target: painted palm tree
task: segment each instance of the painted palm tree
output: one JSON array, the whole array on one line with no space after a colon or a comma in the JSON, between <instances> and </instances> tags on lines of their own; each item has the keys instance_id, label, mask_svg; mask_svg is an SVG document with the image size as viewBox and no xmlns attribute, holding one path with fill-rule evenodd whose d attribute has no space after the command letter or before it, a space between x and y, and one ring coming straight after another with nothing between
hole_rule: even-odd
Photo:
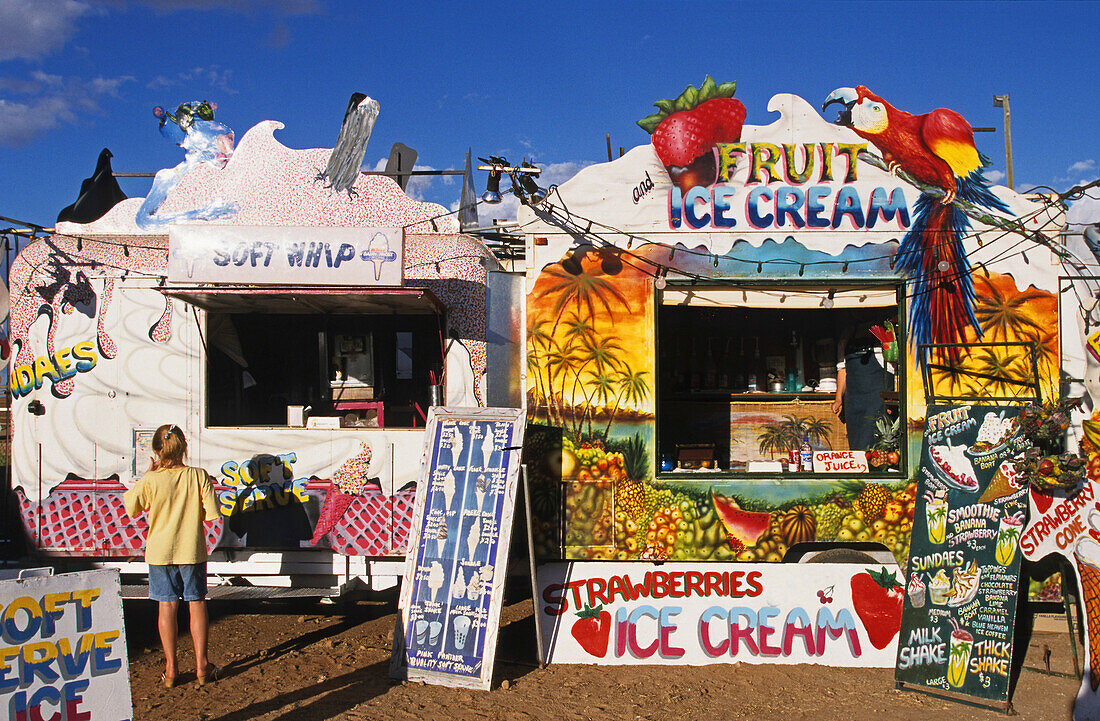
<instances>
[{"instance_id":1,"label":"painted palm tree","mask_svg":"<svg viewBox=\"0 0 1100 721\"><path fill-rule=\"evenodd\" d=\"M763 432L758 436L759 450L762 453L767 453L770 457L774 457L775 453L789 450L787 446L786 430L781 423L768 423L763 428Z\"/></svg>"},{"instance_id":2,"label":"painted palm tree","mask_svg":"<svg viewBox=\"0 0 1100 721\"><path fill-rule=\"evenodd\" d=\"M636 406L643 404L649 397L651 388L647 379L649 370L642 370L635 372L629 365L624 364L618 376L618 391L616 395L615 405L611 412L604 434L605 438L609 437L611 425L623 401L631 405Z\"/></svg>"},{"instance_id":3,"label":"painted palm tree","mask_svg":"<svg viewBox=\"0 0 1100 721\"><path fill-rule=\"evenodd\" d=\"M559 323L565 325L564 342L568 363L562 366L560 400L564 418L565 406L568 402L574 428L576 427L576 404L573 400L576 396L578 380L583 369L581 365L584 358L583 348L587 344L593 342L595 335L595 329L591 323L581 319L579 315L574 313L571 317L560 317L555 323L555 333ZM571 374L573 379L572 395L566 400L566 385Z\"/></svg>"},{"instance_id":4,"label":"painted palm tree","mask_svg":"<svg viewBox=\"0 0 1100 721\"><path fill-rule=\"evenodd\" d=\"M552 278L552 283L543 291L546 295L555 298L550 313L560 320L566 307L573 303L577 317L581 317L583 308L587 310L589 319L597 316L597 306L601 307L609 317L613 315L612 301L618 302L627 312L630 312L629 304L624 295L612 284L605 279L582 271L576 274L570 273L559 263L544 268L543 275Z\"/></svg>"},{"instance_id":5,"label":"painted palm tree","mask_svg":"<svg viewBox=\"0 0 1100 721\"><path fill-rule=\"evenodd\" d=\"M1059 354L1059 341L1057 324L1042 328L1033 334L1025 334L1021 341L1035 343L1036 364L1040 379L1048 379L1047 387L1042 389L1044 397L1057 396L1059 389L1057 380L1060 376L1057 359ZM1022 361L1026 366L1025 376L1030 377L1032 373L1029 355L1025 354Z\"/></svg>"},{"instance_id":6,"label":"painted palm tree","mask_svg":"<svg viewBox=\"0 0 1100 721\"><path fill-rule=\"evenodd\" d=\"M593 338L586 336L582 336L575 355L578 365L571 369L573 378L573 383L570 398L574 427L578 434L583 423L583 415L579 425L576 416L576 404L572 401L578 396L578 386L580 390L580 395L588 401L588 397L584 390L582 378L586 371L591 366L590 373L599 374L616 367L620 362L616 351L620 352L624 350L619 341L615 336L608 335L600 338Z\"/></svg>"},{"instance_id":7,"label":"painted palm tree","mask_svg":"<svg viewBox=\"0 0 1100 721\"><path fill-rule=\"evenodd\" d=\"M1020 335L1029 331L1042 331L1041 326L1029 317L1024 307L1029 301L1046 297L1050 294L1032 288L1010 296L1004 294L991 282L980 283L985 287L976 294L975 315L983 332L984 337L992 341L1013 341Z\"/></svg>"},{"instance_id":8,"label":"painted palm tree","mask_svg":"<svg viewBox=\"0 0 1100 721\"><path fill-rule=\"evenodd\" d=\"M536 413L540 395L542 401L545 405L547 422L551 419L550 400L551 391L549 377L549 366L545 355L552 344L552 338L546 330L549 321L544 318L533 323L528 329L528 343L527 366L529 373L535 377L536 401ZM540 350L543 354L540 358Z\"/></svg>"},{"instance_id":9,"label":"painted palm tree","mask_svg":"<svg viewBox=\"0 0 1100 721\"><path fill-rule=\"evenodd\" d=\"M966 361L963 357L953 358L948 355L937 359L939 367L931 370L932 382L936 394L959 395L968 395L967 382L973 378L967 374ZM946 393L942 387L946 384Z\"/></svg>"},{"instance_id":10,"label":"painted palm tree","mask_svg":"<svg viewBox=\"0 0 1100 721\"><path fill-rule=\"evenodd\" d=\"M548 393L548 406L554 418L553 423L561 427L565 426L565 418L564 399L561 394L555 394L554 389L559 378L564 386L567 370L574 365L574 357L572 352L563 348L555 342L546 352L547 377L549 386Z\"/></svg>"},{"instance_id":11,"label":"painted palm tree","mask_svg":"<svg viewBox=\"0 0 1100 721\"><path fill-rule=\"evenodd\" d=\"M947 510L945 506L939 506L927 512L928 525L932 526L943 520L947 514Z\"/></svg>"},{"instance_id":12,"label":"painted palm tree","mask_svg":"<svg viewBox=\"0 0 1100 721\"><path fill-rule=\"evenodd\" d=\"M982 348L973 358L975 365L974 370L983 374L1014 381L1029 382L1028 373L1021 375L1017 374L1022 365L1018 362L1024 355L1020 353L998 352L1012 350L1012 346L992 348ZM990 396L1019 395L1027 390L1026 386L1022 386L1014 383L983 378L977 378L979 388L988 389Z\"/></svg>"},{"instance_id":13,"label":"painted palm tree","mask_svg":"<svg viewBox=\"0 0 1100 721\"><path fill-rule=\"evenodd\" d=\"M606 407L615 395L616 375L608 369L597 369L590 376L588 387L591 391L586 404L586 411L582 418L582 423L587 415L588 429L588 435L592 437L592 421L595 411L594 403L598 403Z\"/></svg>"},{"instance_id":14,"label":"painted palm tree","mask_svg":"<svg viewBox=\"0 0 1100 721\"><path fill-rule=\"evenodd\" d=\"M801 429L801 434L800 438L808 437L815 446L828 450L832 449L831 443L828 438L832 431L832 423L827 419L808 416L804 418L799 419L799 425Z\"/></svg>"}]
</instances>

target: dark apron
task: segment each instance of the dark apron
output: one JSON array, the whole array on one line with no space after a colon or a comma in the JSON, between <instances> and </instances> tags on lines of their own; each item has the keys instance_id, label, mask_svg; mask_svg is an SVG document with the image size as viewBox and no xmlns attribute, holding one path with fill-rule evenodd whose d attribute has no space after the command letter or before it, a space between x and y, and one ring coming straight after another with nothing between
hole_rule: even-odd
<instances>
[{"instance_id":1,"label":"dark apron","mask_svg":"<svg viewBox=\"0 0 1100 721\"><path fill-rule=\"evenodd\" d=\"M849 450L869 450L874 442L875 420L884 413L884 402L881 394L888 386L887 374L873 350L869 348L863 351L845 354L845 369L846 375L844 399L843 399Z\"/></svg>"}]
</instances>

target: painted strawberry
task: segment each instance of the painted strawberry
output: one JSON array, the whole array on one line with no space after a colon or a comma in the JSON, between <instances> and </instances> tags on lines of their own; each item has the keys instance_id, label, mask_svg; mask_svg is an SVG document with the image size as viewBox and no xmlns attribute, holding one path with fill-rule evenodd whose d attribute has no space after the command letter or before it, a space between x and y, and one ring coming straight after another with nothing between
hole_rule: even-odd
<instances>
[{"instance_id":1,"label":"painted strawberry","mask_svg":"<svg viewBox=\"0 0 1100 721\"><path fill-rule=\"evenodd\" d=\"M741 101L731 98L737 86L735 82L716 84L708 74L698 90L689 84L676 100L662 99L654 104L660 111L636 122L650 134L653 146L674 184L685 192L693 186L708 187L718 181L718 160L717 143L739 141L746 114L745 108Z\"/></svg>"},{"instance_id":2,"label":"painted strawberry","mask_svg":"<svg viewBox=\"0 0 1100 721\"><path fill-rule=\"evenodd\" d=\"M900 631L900 627L903 603L903 588L898 582L895 574L883 566L880 572L869 569L852 577L850 582L854 607L867 633L869 640L876 649L883 650Z\"/></svg>"},{"instance_id":3,"label":"painted strawberry","mask_svg":"<svg viewBox=\"0 0 1100 721\"><path fill-rule=\"evenodd\" d=\"M1033 487L1031 487L1030 491L1034 502L1039 513L1046 513L1053 503L1054 498L1051 494L1044 493Z\"/></svg>"},{"instance_id":4,"label":"painted strawberry","mask_svg":"<svg viewBox=\"0 0 1100 721\"><path fill-rule=\"evenodd\" d=\"M585 651L594 656L600 658L605 657L608 647L612 621L610 613L602 609L602 605L594 608L585 604L585 609L577 613L579 620L575 621L571 629L571 633Z\"/></svg>"}]
</instances>

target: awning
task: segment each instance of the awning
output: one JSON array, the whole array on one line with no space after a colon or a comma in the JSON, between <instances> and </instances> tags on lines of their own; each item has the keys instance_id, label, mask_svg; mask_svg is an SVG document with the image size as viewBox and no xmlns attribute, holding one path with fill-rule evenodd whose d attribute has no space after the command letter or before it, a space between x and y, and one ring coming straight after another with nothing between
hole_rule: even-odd
<instances>
[{"instance_id":1,"label":"awning","mask_svg":"<svg viewBox=\"0 0 1100 721\"><path fill-rule=\"evenodd\" d=\"M367 315L394 314L442 314L445 306L428 290L421 288L324 288L233 286L161 287L162 293L212 312L227 313L302 314L327 313Z\"/></svg>"},{"instance_id":2,"label":"awning","mask_svg":"<svg viewBox=\"0 0 1100 721\"><path fill-rule=\"evenodd\" d=\"M878 286L870 287L825 285L776 286L736 286L732 285L712 286L668 285L661 295L661 304L715 308L724 307L810 309L825 309L831 296L832 308L864 308L897 306L898 301L897 286Z\"/></svg>"}]
</instances>

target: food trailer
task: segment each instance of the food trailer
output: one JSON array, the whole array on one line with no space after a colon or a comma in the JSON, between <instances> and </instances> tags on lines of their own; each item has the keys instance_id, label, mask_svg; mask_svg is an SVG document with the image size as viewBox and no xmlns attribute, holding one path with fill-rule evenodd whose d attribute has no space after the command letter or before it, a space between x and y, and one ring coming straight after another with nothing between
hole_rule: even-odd
<instances>
[{"instance_id":1,"label":"food trailer","mask_svg":"<svg viewBox=\"0 0 1100 721\"><path fill-rule=\"evenodd\" d=\"M11 369L13 483L29 544L44 554L101 562L141 574L146 519L127 517L121 496L149 466L151 433L161 424L176 423L189 438L189 463L208 469L214 479L221 517L207 525L211 575L224 581L328 587L358 579L377 589L392 585L400 572L424 445L424 418L430 403L465 406L518 404L518 324L512 316L514 281L480 240L460 233L457 219L443 207L409 198L391 177L360 174L348 192L337 192L316 178L332 151L289 149L273 137L280 124L265 121L244 135L230 157L189 167L156 210L156 217L175 219L152 229L139 217L146 199L124 200L93 223L59 223L56 232L34 240L18 256L11 271ZM188 212L213 205L229 209L216 217L196 220Z\"/></svg>"},{"instance_id":2,"label":"food trailer","mask_svg":"<svg viewBox=\"0 0 1100 721\"><path fill-rule=\"evenodd\" d=\"M888 552L905 568L916 505L915 473L931 398L1010 403L1059 397L1062 379L1083 377L1084 342L1072 277L1059 236L1065 219L1061 205L984 182L978 152L962 153L970 168L951 189L936 187L937 179L886 127L886 102L862 88L841 88L828 98L840 117L826 120L814 104L792 94L778 94L751 115L772 114L767 125L743 124L745 108L711 79L674 100L657 101L658 113L639 122L652 139L609 162L587 167L519 214L527 240L526 385L536 544L543 559L642 562L699 561L775 562L808 559L831 547L844 546L883 557ZM1012 421L996 415L983 421L978 440L992 448L1015 430ZM972 448L940 446L943 473L958 475ZM952 122L954 149L973 145L951 111L935 111ZM977 218L952 216L953 197L965 198ZM853 377L869 365L879 369L853 393ZM916 117L889 107L890 118Z\"/></svg>"}]
</instances>

